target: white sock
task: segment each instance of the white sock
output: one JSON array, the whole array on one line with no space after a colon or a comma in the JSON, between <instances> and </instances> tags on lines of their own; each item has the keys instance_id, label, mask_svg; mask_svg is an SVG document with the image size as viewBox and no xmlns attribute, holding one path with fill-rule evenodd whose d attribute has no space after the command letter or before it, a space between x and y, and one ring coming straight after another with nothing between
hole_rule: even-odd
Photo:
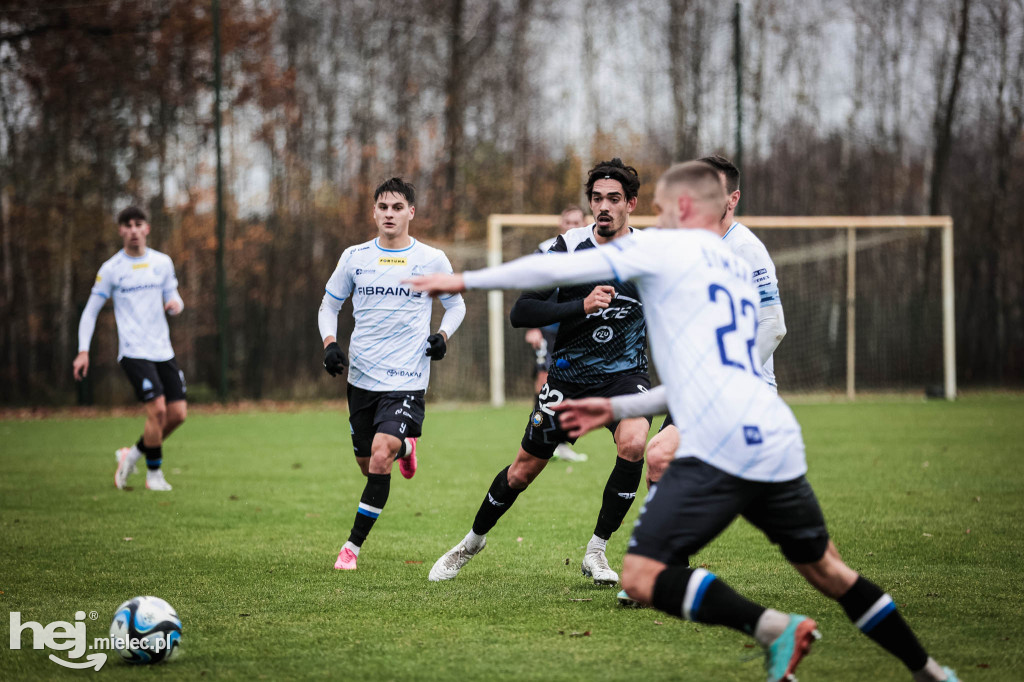
<instances>
[{"instance_id":1,"label":"white sock","mask_svg":"<svg viewBox=\"0 0 1024 682\"><path fill-rule=\"evenodd\" d=\"M916 682L940 682L948 679L941 667L935 660L929 657L924 668L913 673L913 680Z\"/></svg>"},{"instance_id":2,"label":"white sock","mask_svg":"<svg viewBox=\"0 0 1024 682\"><path fill-rule=\"evenodd\" d=\"M360 552L360 546L355 545L350 541L348 541L343 545L342 550L347 548L352 551L354 555L358 556Z\"/></svg>"},{"instance_id":3,"label":"white sock","mask_svg":"<svg viewBox=\"0 0 1024 682\"><path fill-rule=\"evenodd\" d=\"M476 552L482 547L485 541L485 535L478 535L473 531L471 529L465 537L463 542L470 551Z\"/></svg>"},{"instance_id":4,"label":"white sock","mask_svg":"<svg viewBox=\"0 0 1024 682\"><path fill-rule=\"evenodd\" d=\"M768 647L785 629L789 623L790 616L781 612L768 608L759 619L755 627L754 636L757 642L764 647Z\"/></svg>"},{"instance_id":5,"label":"white sock","mask_svg":"<svg viewBox=\"0 0 1024 682\"><path fill-rule=\"evenodd\" d=\"M586 552L599 552L604 553L606 550L607 540L594 535L588 543Z\"/></svg>"}]
</instances>

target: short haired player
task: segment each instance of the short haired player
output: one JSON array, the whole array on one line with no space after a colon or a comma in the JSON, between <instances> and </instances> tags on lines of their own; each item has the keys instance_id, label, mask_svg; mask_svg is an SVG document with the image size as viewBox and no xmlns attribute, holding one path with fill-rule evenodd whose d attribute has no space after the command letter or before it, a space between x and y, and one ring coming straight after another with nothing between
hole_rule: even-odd
<instances>
[{"instance_id":1,"label":"short haired player","mask_svg":"<svg viewBox=\"0 0 1024 682\"><path fill-rule=\"evenodd\" d=\"M653 357L663 384L646 394L566 401L559 407L562 426L578 436L615 420L671 410L683 436L674 461L648 495L631 537L623 569L623 585L631 596L674 616L705 624L724 625L754 637L765 649L769 682L789 679L819 633L815 621L802 615L781 613L748 600L707 570L689 567L689 558L742 515L779 547L795 569L823 594L839 602L852 622L865 634L903 662L917 681L957 680L955 673L931 660L901 616L892 598L844 563L829 537L819 504L804 475L807 470L800 427L789 408L761 377L756 353L757 301L751 266L725 246L714 230L727 197L718 174L704 163L692 162L671 167L659 180L655 193L660 227L614 244L612 248L562 257L560 267L550 268L550 256L532 256L495 268L457 275L417 278L413 286L435 295L472 289L563 285L605 277L635 282L645 303Z\"/></svg>"},{"instance_id":2,"label":"short haired player","mask_svg":"<svg viewBox=\"0 0 1024 682\"><path fill-rule=\"evenodd\" d=\"M138 460L144 456L147 468L146 488L155 491L170 491L173 487L166 481L161 467L163 442L186 418L186 385L183 372L178 367L170 339L166 315L179 315L184 307L171 257L146 246L150 228L146 214L139 207L131 206L121 211L116 220L124 248L101 265L79 323L79 351L73 362L73 373L76 380L83 380L89 372L89 350L99 312L108 299L112 299L119 341L118 360L145 409L146 417L143 433L133 446L121 448L115 453L117 460L114 481L118 489L125 489L129 474L135 472Z\"/></svg>"},{"instance_id":3,"label":"short haired player","mask_svg":"<svg viewBox=\"0 0 1024 682\"><path fill-rule=\"evenodd\" d=\"M724 184L727 197L727 203L713 231L720 236L727 247L748 262L753 268L754 283L758 290L758 325L755 343L761 375L773 390L777 392L773 354L787 333L775 266L765 246L749 228L733 218L740 198L740 171L731 161L719 155L710 155L697 160L716 169ZM647 478L649 485L658 481L665 467L671 462L679 443L679 431L674 425L672 415L667 415L658 433L647 445L646 457L648 464ZM620 592L620 599L627 604L628 597Z\"/></svg>"},{"instance_id":4,"label":"short haired player","mask_svg":"<svg viewBox=\"0 0 1024 682\"><path fill-rule=\"evenodd\" d=\"M375 239L346 248L326 286L318 317L319 328L324 346L324 368L332 377L343 373L350 359L347 390L350 428L355 459L366 481L348 539L340 550L334 568L340 570L356 570L359 551L389 498L392 465L397 458L402 476L411 479L417 470L416 440L420 435L425 414L424 397L428 385L431 362L445 358L448 340L465 317L465 305L459 293L440 297L445 311L437 333L430 333L432 299L401 283L410 276L453 272L445 253L410 236L409 225L415 214L415 188L396 176L376 187L372 213L379 234ZM338 315L346 298L351 298L354 325L347 358L337 342Z\"/></svg>"}]
</instances>

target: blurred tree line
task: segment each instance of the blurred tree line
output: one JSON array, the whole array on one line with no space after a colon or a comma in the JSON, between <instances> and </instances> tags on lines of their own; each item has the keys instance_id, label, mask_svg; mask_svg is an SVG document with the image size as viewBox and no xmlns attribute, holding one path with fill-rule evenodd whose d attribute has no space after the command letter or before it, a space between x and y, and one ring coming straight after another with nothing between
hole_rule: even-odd
<instances>
[{"instance_id":1,"label":"blurred tree line","mask_svg":"<svg viewBox=\"0 0 1024 682\"><path fill-rule=\"evenodd\" d=\"M371 191L384 178L400 174L420 188L413 233L448 250L456 267L482 266L484 225L489 213L555 213L580 200L584 170L597 160L618 155L639 168L644 181L638 213L649 213L652 183L667 164L712 152L735 156L732 5L704 0L392 0L222 0L229 307L229 387L234 398L340 396L321 369L316 314L324 283L345 246L372 237ZM1019 385L1024 377L1024 104L1024 0L749 0L743 4L743 211L753 214L950 214L955 218L958 369L960 384ZM174 345L197 399L218 382L214 252L212 5L203 0L10 0L0 5L0 403L70 403L78 318L99 265L121 246L113 216L128 203L141 204L151 215L150 245L173 256L187 310L171 324ZM484 298L476 295L460 335L464 361L435 366L452 388L440 397L483 398L486 356ZM103 401L129 398L114 362L116 338L109 306L97 326L92 355L96 396ZM924 283L939 269L938 235L917 264ZM343 312L341 334L352 324Z\"/></svg>"}]
</instances>

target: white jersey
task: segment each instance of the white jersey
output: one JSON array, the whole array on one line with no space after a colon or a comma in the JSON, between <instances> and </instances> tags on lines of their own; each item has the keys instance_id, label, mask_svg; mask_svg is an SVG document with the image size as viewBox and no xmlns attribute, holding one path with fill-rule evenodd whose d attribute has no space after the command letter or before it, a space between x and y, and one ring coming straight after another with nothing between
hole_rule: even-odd
<instances>
[{"instance_id":1,"label":"white jersey","mask_svg":"<svg viewBox=\"0 0 1024 682\"><path fill-rule=\"evenodd\" d=\"M118 361L125 357L160 362L174 358L164 306L165 302L177 297L177 281L172 260L164 253L148 248L141 257L131 257L122 249L100 267L91 293L105 299L112 299L119 342ZM89 350L87 341L81 350ZM93 332L90 327L88 337Z\"/></svg>"},{"instance_id":2,"label":"white jersey","mask_svg":"<svg viewBox=\"0 0 1024 682\"><path fill-rule=\"evenodd\" d=\"M780 306L781 302L775 266L765 246L751 230L740 222L734 222L722 239L732 251L746 260L753 267L753 281L759 292L759 307ZM761 373L766 381L777 390L777 384L775 376L773 356L770 356L761 369Z\"/></svg>"},{"instance_id":3,"label":"white jersey","mask_svg":"<svg viewBox=\"0 0 1024 682\"><path fill-rule=\"evenodd\" d=\"M694 456L731 475L754 481L789 481L807 472L801 430L790 409L760 376L756 357L755 336L759 296L751 281L751 266L727 247L718 236L705 230L649 230L612 241L604 247L564 256L555 254L531 256L496 268L465 274L465 285L470 288L550 287L612 278L636 282L643 303L653 360L667 392L669 408L681 435L676 457ZM557 267L552 267L552 258L562 259Z\"/></svg>"},{"instance_id":4,"label":"white jersey","mask_svg":"<svg viewBox=\"0 0 1024 682\"><path fill-rule=\"evenodd\" d=\"M452 267L444 252L413 239L411 246L398 250L383 249L376 239L346 249L326 286L326 295L334 299L339 309L342 301L351 296L355 323L349 346L349 383L365 390L376 391L425 390L429 381L430 358L425 355L426 340L429 335L433 300L402 282L415 275L453 272ZM441 297L446 308L462 301L460 294Z\"/></svg>"}]
</instances>

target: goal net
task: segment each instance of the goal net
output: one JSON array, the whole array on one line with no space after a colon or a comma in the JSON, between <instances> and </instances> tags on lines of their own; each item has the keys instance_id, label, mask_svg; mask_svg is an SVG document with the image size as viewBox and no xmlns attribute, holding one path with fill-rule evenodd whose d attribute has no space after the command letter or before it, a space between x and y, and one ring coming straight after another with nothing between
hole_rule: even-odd
<instances>
[{"instance_id":1,"label":"goal net","mask_svg":"<svg viewBox=\"0 0 1024 682\"><path fill-rule=\"evenodd\" d=\"M781 394L821 394L854 399L858 391L918 393L951 399L956 395L952 274L953 223L946 216L772 217L744 216L739 220L752 229L764 243L776 265L788 333L775 354L775 367ZM519 292L487 292L487 331L490 401L497 406L509 399L529 399L533 390L533 351L523 340L525 330L511 329L507 316ZM503 215L489 216L487 264L494 265L535 251L540 242L557 234L558 215ZM632 216L631 225L645 228L656 223L653 216Z\"/></svg>"}]
</instances>

